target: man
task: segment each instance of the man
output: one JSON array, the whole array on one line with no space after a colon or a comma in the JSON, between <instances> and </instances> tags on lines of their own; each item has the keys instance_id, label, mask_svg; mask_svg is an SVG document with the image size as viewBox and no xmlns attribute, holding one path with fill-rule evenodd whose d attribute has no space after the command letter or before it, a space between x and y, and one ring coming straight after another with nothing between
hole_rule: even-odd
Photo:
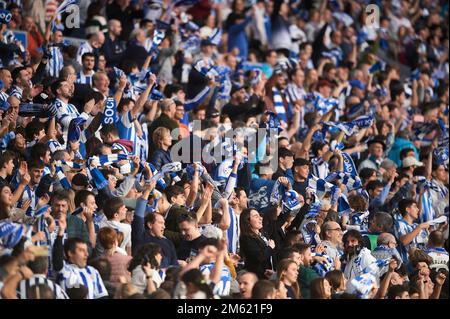
<instances>
[{"instance_id":1,"label":"man","mask_svg":"<svg viewBox=\"0 0 450 319\"><path fill-rule=\"evenodd\" d=\"M132 246L133 252L136 252L139 247L150 242L158 244L161 248L162 254L162 258L160 267L164 269L170 266L178 266L177 256L174 244L168 238L164 236L165 224L164 217L158 213L149 213L144 217L142 213L146 211L138 209L140 205L146 206L146 201L141 198L136 205L135 214L132 223Z\"/></svg>"},{"instance_id":2,"label":"man","mask_svg":"<svg viewBox=\"0 0 450 319\"><path fill-rule=\"evenodd\" d=\"M310 164L308 160L301 158L296 158L294 161L293 165L294 171L294 182L292 186L295 191L299 194L303 196L303 198L306 198L306 189L308 185L309 168L309 164Z\"/></svg>"},{"instance_id":3,"label":"man","mask_svg":"<svg viewBox=\"0 0 450 319\"><path fill-rule=\"evenodd\" d=\"M103 143L111 146L111 149L120 154L129 155L134 155L134 145L132 141L124 139L119 139L119 130L115 124L108 124L101 127L100 133Z\"/></svg>"},{"instance_id":4,"label":"man","mask_svg":"<svg viewBox=\"0 0 450 319\"><path fill-rule=\"evenodd\" d=\"M27 200L31 202L29 210L33 211L37 208L39 198L37 198L36 193L37 186L39 185L44 169L44 163L39 160L30 160L28 163L28 173L30 177L29 183L25 187L21 199L19 202L21 208Z\"/></svg>"},{"instance_id":5,"label":"man","mask_svg":"<svg viewBox=\"0 0 450 319\"><path fill-rule=\"evenodd\" d=\"M228 115L232 122L239 121L244 121L250 116L255 116L263 113L265 105L263 98L264 96L262 92L263 87L259 86L255 87L255 93L246 101L246 93L244 87L237 84L233 84L230 93L231 100L222 108L222 115Z\"/></svg>"},{"instance_id":6,"label":"man","mask_svg":"<svg viewBox=\"0 0 450 319\"><path fill-rule=\"evenodd\" d=\"M272 192L273 185L276 183L272 179L273 171L270 165L259 165L259 162L256 166L256 170L259 174L259 178L252 178L250 185L249 199L251 207L256 208L259 212L266 208L269 204L269 199Z\"/></svg>"},{"instance_id":7,"label":"man","mask_svg":"<svg viewBox=\"0 0 450 319\"><path fill-rule=\"evenodd\" d=\"M369 147L369 154L368 158L361 162L359 166L359 171L360 171L364 168L371 168L378 171L380 167L382 161L384 157L384 153L386 149L386 144L383 137L379 136L376 136L371 140L367 143Z\"/></svg>"},{"instance_id":8,"label":"man","mask_svg":"<svg viewBox=\"0 0 450 319\"><path fill-rule=\"evenodd\" d=\"M77 216L82 219L86 226L88 231L89 237L89 241L93 248L96 244L96 234L94 220L94 214L98 207L97 207L94 193L90 191L86 190L79 190L76 194L74 199L75 205L80 212L82 213Z\"/></svg>"},{"instance_id":9,"label":"man","mask_svg":"<svg viewBox=\"0 0 450 319\"><path fill-rule=\"evenodd\" d=\"M164 216L165 220L165 230L164 235L173 242L176 248L179 248L180 243L182 239L181 232L179 226L179 219L181 215L187 214L188 210L184 207L186 203L186 198L184 193L184 189L177 185L173 185L166 188L163 192L165 203L161 203L164 207L164 211L159 212ZM157 205L160 205L159 201ZM159 206L158 208L163 207Z\"/></svg>"},{"instance_id":10,"label":"man","mask_svg":"<svg viewBox=\"0 0 450 319\"><path fill-rule=\"evenodd\" d=\"M94 73L95 60L95 56L92 52L87 52L82 55L82 70L77 74L77 78L76 83L85 84L91 86L92 86L92 78L95 72Z\"/></svg>"},{"instance_id":11,"label":"man","mask_svg":"<svg viewBox=\"0 0 450 319\"><path fill-rule=\"evenodd\" d=\"M120 21L115 19L111 19L108 23L108 32L105 37L105 42L102 48L105 55L106 61L106 66L109 67L118 66L122 59L125 48L125 44L120 38L122 30L122 26Z\"/></svg>"},{"instance_id":12,"label":"man","mask_svg":"<svg viewBox=\"0 0 450 319\"><path fill-rule=\"evenodd\" d=\"M130 36L130 41L122 57L122 61L129 60L134 61L137 65L140 70L142 68L149 54L145 48L146 35L144 30L140 28L133 30Z\"/></svg>"},{"instance_id":13,"label":"man","mask_svg":"<svg viewBox=\"0 0 450 319\"><path fill-rule=\"evenodd\" d=\"M14 85L11 86L10 93L9 95L16 97L20 101L25 101L30 99L30 95L32 87L31 79L32 75L28 70L28 68L24 66L20 66L15 68L11 73Z\"/></svg>"},{"instance_id":14,"label":"man","mask_svg":"<svg viewBox=\"0 0 450 319\"><path fill-rule=\"evenodd\" d=\"M172 132L175 129L179 127L178 123L175 119L176 106L175 102L171 99L164 99L159 102L158 106L161 110L161 115L156 119L152 123L148 128L148 136L153 136L153 132L159 127L164 127L168 129ZM149 138L149 159L156 148L156 146L154 146L151 138Z\"/></svg>"},{"instance_id":15,"label":"man","mask_svg":"<svg viewBox=\"0 0 450 319\"><path fill-rule=\"evenodd\" d=\"M397 244L396 238L391 234L386 232L382 232L378 237L377 242L377 247L373 250L372 255L377 259L390 259L394 257L396 258L400 267L401 261L401 257L399 253L396 248Z\"/></svg>"},{"instance_id":16,"label":"man","mask_svg":"<svg viewBox=\"0 0 450 319\"><path fill-rule=\"evenodd\" d=\"M305 104L304 99L306 95L306 91L305 91L303 86L304 84L305 76L304 72L302 68L297 68L289 72L289 77L291 81L287 86L285 91L288 102L292 105L298 105L300 108L300 123L299 128L302 129L306 126L304 119L305 110L304 108Z\"/></svg>"},{"instance_id":17,"label":"man","mask_svg":"<svg viewBox=\"0 0 450 319\"><path fill-rule=\"evenodd\" d=\"M60 72L64 65L64 61L62 51L64 38L63 40L63 34L61 30L56 30L51 36L51 42L48 46L50 52L52 56L48 61L46 71L49 76L55 78L59 78Z\"/></svg>"},{"instance_id":18,"label":"man","mask_svg":"<svg viewBox=\"0 0 450 319\"><path fill-rule=\"evenodd\" d=\"M8 177L12 176L15 165L14 164L15 154L9 151L7 151L0 155L0 185L7 184L9 184Z\"/></svg>"},{"instance_id":19,"label":"man","mask_svg":"<svg viewBox=\"0 0 450 319\"><path fill-rule=\"evenodd\" d=\"M105 201L103 208L103 212L107 220L103 220L100 224L100 227L110 227L123 234L123 240L121 244L120 243L120 248L124 249L131 256L131 244L132 246L131 237L131 225L122 222L126 217L127 209L122 199L118 197L113 197ZM95 199L92 195L92 198L95 203Z\"/></svg>"},{"instance_id":20,"label":"man","mask_svg":"<svg viewBox=\"0 0 450 319\"><path fill-rule=\"evenodd\" d=\"M372 255L368 249L362 246L362 237L359 231L352 229L347 231L343 237L344 249L344 255L342 258L344 266L344 274L347 280L351 280L363 274L365 269L371 264L377 260Z\"/></svg>"},{"instance_id":21,"label":"man","mask_svg":"<svg viewBox=\"0 0 450 319\"><path fill-rule=\"evenodd\" d=\"M294 154L289 150L285 148L283 148L278 150L278 168L276 172L272 175L272 180L276 180L280 177L287 177L291 183L292 185L293 183L294 178L293 177L292 170L294 159Z\"/></svg>"},{"instance_id":22,"label":"man","mask_svg":"<svg viewBox=\"0 0 450 319\"><path fill-rule=\"evenodd\" d=\"M391 215L385 212L376 212L373 216L369 221L368 232L362 233L363 237L363 246L373 251L377 247L377 243L378 237L381 233L386 233L391 231L393 224L393 219Z\"/></svg>"},{"instance_id":23,"label":"man","mask_svg":"<svg viewBox=\"0 0 450 319\"><path fill-rule=\"evenodd\" d=\"M426 253L434 260L430 266L431 269L435 269L437 271L441 269L448 271L449 255L448 251L444 248L445 242L444 234L440 231L436 230L430 233L429 240L427 246Z\"/></svg>"},{"instance_id":24,"label":"man","mask_svg":"<svg viewBox=\"0 0 450 319\"><path fill-rule=\"evenodd\" d=\"M66 291L71 288L78 288L82 285L88 289L88 299L96 299L108 296L108 293L97 269L87 265L87 260L89 255L87 243L79 238L69 238L63 246L62 241L66 226L65 216L59 219L59 228L53 248L53 263L55 271L59 273L57 278L59 283ZM68 260L64 263L63 254L63 252Z\"/></svg>"},{"instance_id":25,"label":"man","mask_svg":"<svg viewBox=\"0 0 450 319\"><path fill-rule=\"evenodd\" d=\"M448 204L449 200L449 192L448 188L449 178L448 168L443 165L432 164L432 183L435 187L430 188L430 196L431 204L435 211L436 217L444 215L445 208Z\"/></svg>"},{"instance_id":26,"label":"man","mask_svg":"<svg viewBox=\"0 0 450 319\"><path fill-rule=\"evenodd\" d=\"M105 99L110 96L110 92L109 87L110 81L106 72L102 71L97 71L93 76L92 80L93 85L92 86L93 90L101 93L102 94L104 99Z\"/></svg>"},{"instance_id":27,"label":"man","mask_svg":"<svg viewBox=\"0 0 450 319\"><path fill-rule=\"evenodd\" d=\"M340 258L341 254L341 248L343 235L341 227L338 223L331 221L323 223L320 235L322 239L322 244L325 248L325 253L333 259Z\"/></svg>"},{"instance_id":28,"label":"man","mask_svg":"<svg viewBox=\"0 0 450 319\"><path fill-rule=\"evenodd\" d=\"M231 197L229 211L230 221L230 225L227 230L228 248L228 252L236 254L238 251L239 240L240 232L240 227L239 218L242 211L248 207L248 201L247 196L243 188L238 187L234 191L234 193ZM236 170L237 168L235 165L232 170Z\"/></svg>"},{"instance_id":29,"label":"man","mask_svg":"<svg viewBox=\"0 0 450 319\"><path fill-rule=\"evenodd\" d=\"M416 167L423 166L423 163L417 160L415 156L410 156L412 157L405 157L402 161L402 172L406 174L411 177L413 176L413 173Z\"/></svg>"},{"instance_id":30,"label":"man","mask_svg":"<svg viewBox=\"0 0 450 319\"><path fill-rule=\"evenodd\" d=\"M77 52L76 59L79 64L82 64L82 57L84 54L89 52L92 53L96 54L98 50L102 47L105 41L105 37L103 32L99 31L93 34L92 34L88 40L88 41L82 43L79 47Z\"/></svg>"},{"instance_id":31,"label":"man","mask_svg":"<svg viewBox=\"0 0 450 319\"><path fill-rule=\"evenodd\" d=\"M195 214L181 214L180 216L178 225L183 238L177 251L177 255L179 260L187 260L194 257L198 254L200 248L200 244L207 238L200 233L197 220Z\"/></svg>"},{"instance_id":32,"label":"man","mask_svg":"<svg viewBox=\"0 0 450 319\"><path fill-rule=\"evenodd\" d=\"M224 263L224 258L227 253L227 249L225 243L212 238L207 238L199 244L199 255L208 256L203 259L199 268L208 283L214 284L213 293L220 296L226 296L230 294L231 282L231 274L228 268ZM206 250L208 253L204 254Z\"/></svg>"},{"instance_id":33,"label":"man","mask_svg":"<svg viewBox=\"0 0 450 319\"><path fill-rule=\"evenodd\" d=\"M402 217L402 218L395 221L394 228L395 234L399 241L399 251L405 264L408 260L408 252L413 248L425 248L426 243L427 243L429 223L427 222L419 224L415 223L415 222L419 217L420 210L415 200L411 199L402 199L398 204L398 210Z\"/></svg>"},{"instance_id":34,"label":"man","mask_svg":"<svg viewBox=\"0 0 450 319\"><path fill-rule=\"evenodd\" d=\"M69 103L69 99L73 96L73 92L72 88L68 81L62 80L57 80L52 84L51 89L56 98L54 102L51 104L50 109L51 113L56 116L57 121L62 127L63 135L65 143L64 142L64 147L67 141L69 125L72 120L76 119L80 121L86 121L89 119L89 115L92 110L96 101L92 100L86 103L84 107L84 111L80 114L77 109L74 105Z\"/></svg>"},{"instance_id":35,"label":"man","mask_svg":"<svg viewBox=\"0 0 450 319\"><path fill-rule=\"evenodd\" d=\"M59 285L55 283L47 277L48 267L48 263L49 261L48 256L35 256L34 260L28 262L28 266L34 273L32 277L28 279L24 279L19 282L18 287L18 299L29 299L30 292L38 285L47 285L53 293L53 299L69 299L66 293Z\"/></svg>"},{"instance_id":36,"label":"man","mask_svg":"<svg viewBox=\"0 0 450 319\"><path fill-rule=\"evenodd\" d=\"M11 76L11 72L8 69L4 68L0 68L0 79L3 83L3 87L0 90L0 100L6 102L9 96L6 92L9 90L13 82L13 80Z\"/></svg>"},{"instance_id":37,"label":"man","mask_svg":"<svg viewBox=\"0 0 450 319\"><path fill-rule=\"evenodd\" d=\"M238 279L240 295L242 299L251 299L252 295L252 290L254 286L258 280L258 278L255 273L245 271L238 276Z\"/></svg>"},{"instance_id":38,"label":"man","mask_svg":"<svg viewBox=\"0 0 450 319\"><path fill-rule=\"evenodd\" d=\"M313 259L310 246L306 244L296 244L292 247L300 253L300 260L301 262L299 266L299 274L297 279L301 289L301 294L304 299L310 299L310 289L311 283L314 279L320 277L317 273L311 266Z\"/></svg>"}]
</instances>

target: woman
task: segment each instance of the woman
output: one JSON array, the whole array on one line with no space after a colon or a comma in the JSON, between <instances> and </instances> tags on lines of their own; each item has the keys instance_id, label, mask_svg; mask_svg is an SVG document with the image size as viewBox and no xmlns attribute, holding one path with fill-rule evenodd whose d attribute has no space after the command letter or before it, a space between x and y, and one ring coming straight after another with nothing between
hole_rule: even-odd
<instances>
[{"instance_id":1,"label":"woman","mask_svg":"<svg viewBox=\"0 0 450 319\"><path fill-rule=\"evenodd\" d=\"M287 297L291 299L300 299L300 289L297 281L298 275L298 265L294 260L290 259L284 259L279 262L277 270L277 276L279 280L283 283L287 290Z\"/></svg>"},{"instance_id":2,"label":"woman","mask_svg":"<svg viewBox=\"0 0 450 319\"><path fill-rule=\"evenodd\" d=\"M325 279L327 279L331 287L332 294L332 298L338 298L338 296L345 292L347 281L342 271L338 270L332 270L325 275Z\"/></svg>"},{"instance_id":3,"label":"woman","mask_svg":"<svg viewBox=\"0 0 450 319\"><path fill-rule=\"evenodd\" d=\"M186 289L185 292L178 291L183 286L178 286L175 292L175 295L178 295L178 292L185 293L185 299L211 299L213 296L212 289L206 282L203 275L200 270L196 269L191 269L182 275L181 279L184 284Z\"/></svg>"},{"instance_id":4,"label":"woman","mask_svg":"<svg viewBox=\"0 0 450 319\"><path fill-rule=\"evenodd\" d=\"M263 228L269 239L274 240L276 248L281 246L286 236L286 230L292 220L293 219L289 213L282 213L282 208L278 205L272 205L264 210L263 219Z\"/></svg>"},{"instance_id":5,"label":"woman","mask_svg":"<svg viewBox=\"0 0 450 319\"><path fill-rule=\"evenodd\" d=\"M138 289L140 293L147 291L147 293L151 293L157 289L161 284L164 281L159 272L162 258L161 248L158 244L152 243L148 243L139 248L132 260L130 262L128 269L131 273L131 282Z\"/></svg>"},{"instance_id":6,"label":"woman","mask_svg":"<svg viewBox=\"0 0 450 319\"><path fill-rule=\"evenodd\" d=\"M270 276L273 272L274 266L272 263L272 257L274 254L275 244L273 240L268 240L260 233L263 227L262 218L258 212L254 209L245 209L240 216L240 228L241 232L239 240L240 240L240 251L243 258L245 266L243 267L248 271L253 272L261 279L266 278L266 274Z\"/></svg>"},{"instance_id":7,"label":"woman","mask_svg":"<svg viewBox=\"0 0 450 319\"><path fill-rule=\"evenodd\" d=\"M0 220L7 219L10 217L10 213L12 206L12 199L13 195L9 185L5 184L1 185L0 186Z\"/></svg>"},{"instance_id":8,"label":"woman","mask_svg":"<svg viewBox=\"0 0 450 319\"><path fill-rule=\"evenodd\" d=\"M331 288L330 284L327 279L323 278L315 278L311 283L311 299L331 299Z\"/></svg>"},{"instance_id":9,"label":"woman","mask_svg":"<svg viewBox=\"0 0 450 319\"><path fill-rule=\"evenodd\" d=\"M157 148L152 157L150 161L155 167L159 172L162 166L172 162L171 156L169 150L169 149L172 144L172 138L170 132L170 130L164 127L158 127L153 133L153 141Z\"/></svg>"},{"instance_id":10,"label":"woman","mask_svg":"<svg viewBox=\"0 0 450 319\"><path fill-rule=\"evenodd\" d=\"M98 239L101 245L105 249L103 255L103 256L107 258L111 265L111 271L110 282L114 284L119 284L121 276L125 278L127 282L131 281L130 271L127 271L127 267L132 257L118 251L118 245L119 241L117 232L113 229L108 227L104 227L99 230L98 235Z\"/></svg>"}]
</instances>

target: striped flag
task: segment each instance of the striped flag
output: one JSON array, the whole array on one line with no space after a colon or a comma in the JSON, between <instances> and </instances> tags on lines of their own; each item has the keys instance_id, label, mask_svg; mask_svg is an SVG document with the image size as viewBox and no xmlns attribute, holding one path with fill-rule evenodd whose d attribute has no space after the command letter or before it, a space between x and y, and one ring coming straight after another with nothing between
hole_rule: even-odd
<instances>
[{"instance_id":1,"label":"striped flag","mask_svg":"<svg viewBox=\"0 0 450 319\"><path fill-rule=\"evenodd\" d=\"M57 10L57 14L60 14L66 12L70 6L75 4L79 1L75 0L64 0L59 6Z\"/></svg>"}]
</instances>

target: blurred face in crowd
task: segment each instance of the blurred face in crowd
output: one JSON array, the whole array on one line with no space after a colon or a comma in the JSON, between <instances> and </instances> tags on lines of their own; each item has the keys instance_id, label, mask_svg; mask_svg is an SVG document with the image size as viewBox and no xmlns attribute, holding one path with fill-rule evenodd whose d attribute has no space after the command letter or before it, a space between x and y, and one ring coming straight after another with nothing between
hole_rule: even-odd
<instances>
[{"instance_id":1,"label":"blurred face in crowd","mask_svg":"<svg viewBox=\"0 0 450 319\"><path fill-rule=\"evenodd\" d=\"M277 60L277 53L275 51L271 51L267 57L266 56L266 61L269 65L274 66L276 64Z\"/></svg>"},{"instance_id":2,"label":"blurred face in crowd","mask_svg":"<svg viewBox=\"0 0 450 319\"><path fill-rule=\"evenodd\" d=\"M173 204L176 204L182 206L186 204L186 197L184 193L173 196L172 197L171 199Z\"/></svg>"},{"instance_id":3,"label":"blurred face in crowd","mask_svg":"<svg viewBox=\"0 0 450 319\"><path fill-rule=\"evenodd\" d=\"M327 85L323 85L318 88L319 93L325 98L329 98L331 95L331 87Z\"/></svg>"},{"instance_id":4,"label":"blurred face in crowd","mask_svg":"<svg viewBox=\"0 0 450 319\"><path fill-rule=\"evenodd\" d=\"M0 79L3 83L3 89L4 91L8 90L11 86L13 82L13 80L11 76L11 72L9 70L5 69L4 69L0 71Z\"/></svg>"},{"instance_id":5,"label":"blurred face in crowd","mask_svg":"<svg viewBox=\"0 0 450 319\"><path fill-rule=\"evenodd\" d=\"M87 56L83 59L82 63L83 65L83 69L86 71L92 71L94 68L95 62L95 58L91 56Z\"/></svg>"},{"instance_id":6,"label":"blurred face in crowd","mask_svg":"<svg viewBox=\"0 0 450 319\"><path fill-rule=\"evenodd\" d=\"M57 91L59 97L66 99L68 99L72 97L73 92L70 85L67 81L63 81Z\"/></svg>"},{"instance_id":7,"label":"blurred face in crowd","mask_svg":"<svg viewBox=\"0 0 450 319\"><path fill-rule=\"evenodd\" d=\"M117 20L111 20L110 23L110 31L114 36L119 37L122 31L122 29L121 22Z\"/></svg>"},{"instance_id":8,"label":"blurred face in crowd","mask_svg":"<svg viewBox=\"0 0 450 319\"><path fill-rule=\"evenodd\" d=\"M291 169L293 165L294 159L292 156L288 156L284 157L281 157L279 158L280 166L282 166L283 169L288 170L286 169Z\"/></svg>"},{"instance_id":9,"label":"blurred face in crowd","mask_svg":"<svg viewBox=\"0 0 450 319\"><path fill-rule=\"evenodd\" d=\"M30 174L31 178L31 182L34 184L39 184L40 180L41 180L42 174L44 170L43 168L33 168L32 170L31 168Z\"/></svg>"},{"instance_id":10,"label":"blurred face in crowd","mask_svg":"<svg viewBox=\"0 0 450 319\"><path fill-rule=\"evenodd\" d=\"M253 231L259 231L261 228L262 230L262 223L263 219L259 213L255 210L252 210L250 213L250 227L251 227Z\"/></svg>"},{"instance_id":11,"label":"blurred face in crowd","mask_svg":"<svg viewBox=\"0 0 450 319\"><path fill-rule=\"evenodd\" d=\"M245 191L242 190L241 189L237 195L238 205L241 209L243 209L247 208L248 203L248 199Z\"/></svg>"},{"instance_id":12,"label":"blurred face in crowd","mask_svg":"<svg viewBox=\"0 0 450 319\"><path fill-rule=\"evenodd\" d=\"M100 74L97 80L98 81L94 81L94 87L98 89L100 92L104 93L109 91L109 86L110 82L107 75L102 73L103 74Z\"/></svg>"},{"instance_id":13,"label":"blurred face in crowd","mask_svg":"<svg viewBox=\"0 0 450 319\"><path fill-rule=\"evenodd\" d=\"M410 207L406 208L407 215L414 219L414 220L418 218L420 210L415 202Z\"/></svg>"},{"instance_id":14,"label":"blurred face in crowd","mask_svg":"<svg viewBox=\"0 0 450 319\"><path fill-rule=\"evenodd\" d=\"M300 69L297 69L293 77L292 76L292 80L297 86L302 87L304 83L305 77L305 75L302 69L298 68Z\"/></svg>"},{"instance_id":15,"label":"blurred face in crowd","mask_svg":"<svg viewBox=\"0 0 450 319\"><path fill-rule=\"evenodd\" d=\"M291 284L297 282L298 272L298 265L294 262L293 262L289 264L288 268L284 271L282 272L281 277L282 278Z\"/></svg>"},{"instance_id":16,"label":"blurred face in crowd","mask_svg":"<svg viewBox=\"0 0 450 319\"><path fill-rule=\"evenodd\" d=\"M326 231L326 237L327 235L329 241L334 244L337 245L342 243L343 232L339 224L335 222L330 222L330 223L327 230Z\"/></svg>"},{"instance_id":17,"label":"blurred face in crowd","mask_svg":"<svg viewBox=\"0 0 450 319\"><path fill-rule=\"evenodd\" d=\"M7 175L12 175L12 173L14 169L14 166L15 168L14 162L12 158L11 160L6 163L5 163L3 168L5 169Z\"/></svg>"},{"instance_id":18,"label":"blurred face in crowd","mask_svg":"<svg viewBox=\"0 0 450 319\"><path fill-rule=\"evenodd\" d=\"M52 215L57 219L59 219L60 215L63 214L67 214L68 210L68 204L67 200L63 199L55 199L52 204Z\"/></svg>"},{"instance_id":19,"label":"blurred face in crowd","mask_svg":"<svg viewBox=\"0 0 450 319\"><path fill-rule=\"evenodd\" d=\"M179 105L175 107L177 108L176 109L174 118L177 120L182 120L184 118L185 110L184 112L184 107L183 105Z\"/></svg>"},{"instance_id":20,"label":"blurred face in crowd","mask_svg":"<svg viewBox=\"0 0 450 319\"><path fill-rule=\"evenodd\" d=\"M158 238L162 238L164 233L165 227L165 221L163 216L159 214L155 214L155 221L153 224L149 223L148 225L151 233L152 235Z\"/></svg>"},{"instance_id":21,"label":"blurred face in crowd","mask_svg":"<svg viewBox=\"0 0 450 319\"><path fill-rule=\"evenodd\" d=\"M238 283L239 281L239 289L243 299L250 299L252 294L252 290L254 285L258 279L255 275L250 273L247 273L240 276Z\"/></svg>"},{"instance_id":22,"label":"blurred face in crowd","mask_svg":"<svg viewBox=\"0 0 450 319\"><path fill-rule=\"evenodd\" d=\"M369 146L369 150L370 154L376 158L380 158L383 157L383 145L379 143L373 143Z\"/></svg>"},{"instance_id":23,"label":"blurred face in crowd","mask_svg":"<svg viewBox=\"0 0 450 319\"><path fill-rule=\"evenodd\" d=\"M295 177L302 179L307 179L309 175L309 165L302 165L300 166L296 166L294 167L294 171Z\"/></svg>"},{"instance_id":24,"label":"blurred face in crowd","mask_svg":"<svg viewBox=\"0 0 450 319\"><path fill-rule=\"evenodd\" d=\"M88 195L86 199L85 204L87 208L90 212L95 212L97 209L98 208L96 204L95 197L92 195Z\"/></svg>"},{"instance_id":25,"label":"blurred face in crowd","mask_svg":"<svg viewBox=\"0 0 450 319\"><path fill-rule=\"evenodd\" d=\"M287 83L287 78L285 74L278 74L276 80L276 85L278 89L284 89L286 87Z\"/></svg>"},{"instance_id":26,"label":"blurred face in crowd","mask_svg":"<svg viewBox=\"0 0 450 319\"><path fill-rule=\"evenodd\" d=\"M1 203L5 206L9 207L12 206L12 195L13 195L9 186L4 186L1 191L0 196Z\"/></svg>"},{"instance_id":27,"label":"blurred face in crowd","mask_svg":"<svg viewBox=\"0 0 450 319\"><path fill-rule=\"evenodd\" d=\"M105 57L102 53L100 56L99 54L98 61L98 67L97 65L98 70L103 71L105 71L106 67L106 62L107 62Z\"/></svg>"},{"instance_id":28,"label":"blurred face in crowd","mask_svg":"<svg viewBox=\"0 0 450 319\"><path fill-rule=\"evenodd\" d=\"M448 179L449 177L448 172L443 165L439 165L437 169L433 171L433 173L432 174L434 178L443 183L448 183Z\"/></svg>"},{"instance_id":29,"label":"blurred face in crowd","mask_svg":"<svg viewBox=\"0 0 450 319\"><path fill-rule=\"evenodd\" d=\"M183 221L180 223L179 224L179 228L181 233L185 240L190 241L194 240L199 233L198 230L197 225L195 222Z\"/></svg>"},{"instance_id":30,"label":"blurred face in crowd","mask_svg":"<svg viewBox=\"0 0 450 319\"><path fill-rule=\"evenodd\" d=\"M206 118L206 110L202 109L200 110L199 110L194 114L194 118L197 120L205 120Z\"/></svg>"},{"instance_id":31,"label":"blurred face in crowd","mask_svg":"<svg viewBox=\"0 0 450 319\"><path fill-rule=\"evenodd\" d=\"M327 281L329 280L324 279L323 283L324 295L325 298L330 298L332 293L331 286L329 282Z\"/></svg>"},{"instance_id":32,"label":"blurred face in crowd","mask_svg":"<svg viewBox=\"0 0 450 319\"><path fill-rule=\"evenodd\" d=\"M243 88L235 92L234 93L232 97L240 104L245 102L245 89Z\"/></svg>"},{"instance_id":33,"label":"blurred face in crowd","mask_svg":"<svg viewBox=\"0 0 450 319\"><path fill-rule=\"evenodd\" d=\"M300 256L301 256L303 266L308 267L311 265L312 259L311 248L307 248Z\"/></svg>"},{"instance_id":34,"label":"blurred face in crowd","mask_svg":"<svg viewBox=\"0 0 450 319\"><path fill-rule=\"evenodd\" d=\"M355 250L360 244L358 240L358 239L355 238L351 236L347 237L345 242L344 243L344 248L345 252L350 253L354 252Z\"/></svg>"},{"instance_id":35,"label":"blurred face in crowd","mask_svg":"<svg viewBox=\"0 0 450 319\"><path fill-rule=\"evenodd\" d=\"M76 247L74 252L68 252L68 258L70 262L76 265L81 268L85 268L87 264L87 260L89 255L88 250L87 244L83 243L78 243L77 242Z\"/></svg>"},{"instance_id":36,"label":"blurred face in crowd","mask_svg":"<svg viewBox=\"0 0 450 319\"><path fill-rule=\"evenodd\" d=\"M53 42L58 43L62 43L63 41L63 33L59 30L57 30L57 32L56 30L54 34L53 32Z\"/></svg>"},{"instance_id":37,"label":"blurred face in crowd","mask_svg":"<svg viewBox=\"0 0 450 319\"><path fill-rule=\"evenodd\" d=\"M33 19L30 17L28 16L23 19L23 21L22 26L24 30L25 31L29 32L32 31L34 24Z\"/></svg>"}]
</instances>

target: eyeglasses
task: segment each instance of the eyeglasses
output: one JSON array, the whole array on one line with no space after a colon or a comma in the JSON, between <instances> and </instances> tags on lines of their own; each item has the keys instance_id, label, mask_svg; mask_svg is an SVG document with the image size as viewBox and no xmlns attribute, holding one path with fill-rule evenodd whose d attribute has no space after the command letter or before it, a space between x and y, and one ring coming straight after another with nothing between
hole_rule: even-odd
<instances>
[{"instance_id":1,"label":"eyeglasses","mask_svg":"<svg viewBox=\"0 0 450 319\"><path fill-rule=\"evenodd\" d=\"M342 229L340 228L335 228L333 229L327 229L327 231L337 231L342 232Z\"/></svg>"}]
</instances>

